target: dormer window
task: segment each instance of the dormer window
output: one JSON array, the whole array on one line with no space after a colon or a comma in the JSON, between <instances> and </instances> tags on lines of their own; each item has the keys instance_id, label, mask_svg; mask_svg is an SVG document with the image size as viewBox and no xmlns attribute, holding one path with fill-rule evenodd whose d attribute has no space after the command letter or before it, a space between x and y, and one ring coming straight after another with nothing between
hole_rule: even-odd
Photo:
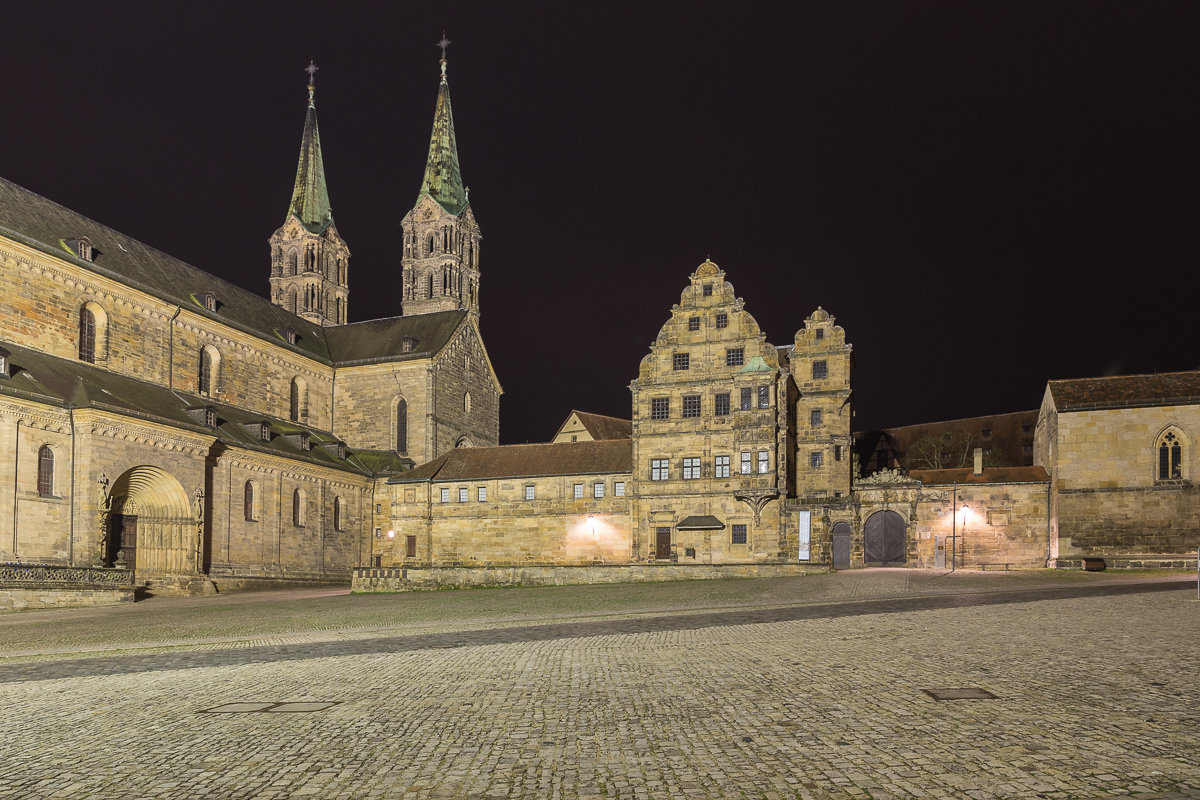
<instances>
[{"instance_id":1,"label":"dormer window","mask_svg":"<svg viewBox=\"0 0 1200 800\"><path fill-rule=\"evenodd\" d=\"M276 329L275 333L288 342L288 343L293 345L296 344L297 336L297 331L293 328L290 327L285 329Z\"/></svg>"},{"instance_id":2,"label":"dormer window","mask_svg":"<svg viewBox=\"0 0 1200 800\"><path fill-rule=\"evenodd\" d=\"M339 442L337 446L337 457L343 460L346 458L346 454L345 443Z\"/></svg>"},{"instance_id":3,"label":"dormer window","mask_svg":"<svg viewBox=\"0 0 1200 800\"><path fill-rule=\"evenodd\" d=\"M291 434L285 434L285 438L301 450L306 451L310 450L309 432L305 431Z\"/></svg>"},{"instance_id":4,"label":"dormer window","mask_svg":"<svg viewBox=\"0 0 1200 800\"><path fill-rule=\"evenodd\" d=\"M93 261L94 257L94 249L92 244L87 237L80 237L64 240L64 242L73 254L83 260L89 261Z\"/></svg>"},{"instance_id":5,"label":"dormer window","mask_svg":"<svg viewBox=\"0 0 1200 800\"><path fill-rule=\"evenodd\" d=\"M408 353L412 352L416 341L417 340L407 337L402 340L402 353Z\"/></svg>"},{"instance_id":6,"label":"dormer window","mask_svg":"<svg viewBox=\"0 0 1200 800\"><path fill-rule=\"evenodd\" d=\"M217 421L217 416L215 410L211 408L205 409L205 424L209 427L216 427Z\"/></svg>"},{"instance_id":7,"label":"dormer window","mask_svg":"<svg viewBox=\"0 0 1200 800\"><path fill-rule=\"evenodd\" d=\"M215 312L217 309L217 299L215 293L211 292L202 292L194 295L197 302L208 311Z\"/></svg>"},{"instance_id":8,"label":"dormer window","mask_svg":"<svg viewBox=\"0 0 1200 800\"><path fill-rule=\"evenodd\" d=\"M269 424L264 422L260 425L259 438L264 441L270 441L271 437L271 430Z\"/></svg>"},{"instance_id":9,"label":"dormer window","mask_svg":"<svg viewBox=\"0 0 1200 800\"><path fill-rule=\"evenodd\" d=\"M11 361L10 363L11 353L6 349L0 346L0 377L5 378L11 377Z\"/></svg>"}]
</instances>

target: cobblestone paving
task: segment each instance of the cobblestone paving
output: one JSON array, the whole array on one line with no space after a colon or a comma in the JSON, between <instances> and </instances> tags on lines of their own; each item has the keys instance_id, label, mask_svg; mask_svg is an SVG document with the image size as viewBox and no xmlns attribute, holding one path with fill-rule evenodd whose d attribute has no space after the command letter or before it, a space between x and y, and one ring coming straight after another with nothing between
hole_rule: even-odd
<instances>
[{"instance_id":1,"label":"cobblestone paving","mask_svg":"<svg viewBox=\"0 0 1200 800\"><path fill-rule=\"evenodd\" d=\"M703 626L695 616L728 617L728 612L576 622L441 634L451 641L413 649L244 663L11 682L0 685L0 798L630 798L986 798L1200 797L1200 607L1194 585L1085 587L1048 595L1035 592L876 601L740 611L742 625L725 618ZM201 713L226 703L338 702L312 713ZM980 687L999 699L937 702L922 689ZM641 624L622 630L528 637L538 628ZM527 637L488 643L470 639L507 630ZM65 667L76 659L5 667ZM769 614L807 613L769 621ZM142 656L82 660L128 661Z\"/></svg>"}]
</instances>

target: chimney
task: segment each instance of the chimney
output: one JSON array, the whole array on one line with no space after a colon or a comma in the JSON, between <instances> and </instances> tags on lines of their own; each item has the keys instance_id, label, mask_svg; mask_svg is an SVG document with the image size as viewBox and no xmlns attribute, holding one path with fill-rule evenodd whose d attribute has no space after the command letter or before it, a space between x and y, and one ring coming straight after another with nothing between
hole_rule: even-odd
<instances>
[{"instance_id":1,"label":"chimney","mask_svg":"<svg viewBox=\"0 0 1200 800\"><path fill-rule=\"evenodd\" d=\"M983 449L978 447L974 449L974 475L979 476L983 474Z\"/></svg>"}]
</instances>

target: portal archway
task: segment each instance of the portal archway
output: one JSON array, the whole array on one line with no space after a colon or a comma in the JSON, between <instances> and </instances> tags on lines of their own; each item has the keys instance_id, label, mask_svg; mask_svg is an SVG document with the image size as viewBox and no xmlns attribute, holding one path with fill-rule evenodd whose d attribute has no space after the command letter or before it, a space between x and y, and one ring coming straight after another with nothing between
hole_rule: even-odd
<instances>
[{"instance_id":1,"label":"portal archway","mask_svg":"<svg viewBox=\"0 0 1200 800\"><path fill-rule=\"evenodd\" d=\"M107 564L121 563L134 571L138 580L148 575L193 574L197 572L197 555L200 538L197 515L193 510L187 494L176 478L160 468L146 465L132 468L116 479L110 492L111 504L108 528Z\"/></svg>"}]
</instances>

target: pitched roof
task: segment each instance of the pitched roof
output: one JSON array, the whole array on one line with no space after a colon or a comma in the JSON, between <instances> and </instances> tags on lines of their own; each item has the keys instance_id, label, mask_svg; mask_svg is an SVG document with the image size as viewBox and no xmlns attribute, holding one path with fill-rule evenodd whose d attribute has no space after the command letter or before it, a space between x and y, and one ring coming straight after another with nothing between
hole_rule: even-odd
<instances>
[{"instance_id":1,"label":"pitched roof","mask_svg":"<svg viewBox=\"0 0 1200 800\"><path fill-rule=\"evenodd\" d=\"M324 328L331 360L338 365L380 360L425 358L443 348L468 314L468 310L461 309L423 314L389 318ZM412 351L403 353L403 340L413 339Z\"/></svg>"},{"instance_id":2,"label":"pitched roof","mask_svg":"<svg viewBox=\"0 0 1200 800\"><path fill-rule=\"evenodd\" d=\"M466 481L500 478L526 478L568 475L624 473L632 471L632 440L608 440L570 443L509 445L492 447L456 449L389 481L393 483Z\"/></svg>"},{"instance_id":3,"label":"pitched roof","mask_svg":"<svg viewBox=\"0 0 1200 800\"><path fill-rule=\"evenodd\" d=\"M310 233L319 234L332 223L332 213L325 179L315 106L310 97L304 126L297 173L289 211Z\"/></svg>"},{"instance_id":4,"label":"pitched roof","mask_svg":"<svg viewBox=\"0 0 1200 800\"><path fill-rule=\"evenodd\" d=\"M594 440L607 440L632 439L632 421L628 420L573 410L572 412Z\"/></svg>"},{"instance_id":5,"label":"pitched roof","mask_svg":"<svg viewBox=\"0 0 1200 800\"><path fill-rule=\"evenodd\" d=\"M467 201L461 177L448 85L445 74L445 63L443 59L442 66L443 71L439 88L427 162L422 184L417 200L427 193L452 215L458 215L466 205Z\"/></svg>"},{"instance_id":6,"label":"pitched roof","mask_svg":"<svg viewBox=\"0 0 1200 800\"><path fill-rule=\"evenodd\" d=\"M1042 466L1022 466L1020 467L1006 467L984 468L982 475L975 475L973 468L964 468L933 470L910 470L907 475L911 479L918 480L925 485L976 484L1001 483L1027 483L1048 482L1050 478Z\"/></svg>"},{"instance_id":7,"label":"pitched roof","mask_svg":"<svg viewBox=\"0 0 1200 800\"><path fill-rule=\"evenodd\" d=\"M1058 411L1070 411L1122 407L1141 407L1200 403L1200 371L1048 381L1048 386Z\"/></svg>"},{"instance_id":8,"label":"pitched roof","mask_svg":"<svg viewBox=\"0 0 1200 800\"><path fill-rule=\"evenodd\" d=\"M11 395L61 407L92 408L208 434L225 445L260 451L366 475L390 474L404 468L404 462L382 458L373 451L365 451L362 458L351 448L346 448L346 458L342 459L319 446L339 442L331 433L269 417L208 398L155 385L72 360L60 358L19 346L5 344L11 354L12 378L0 378L0 395ZM217 412L218 424L216 429L201 425L194 412L209 406ZM255 430L245 427L265 422L269 425L272 435L270 441L262 440ZM308 433L311 449L305 451L288 435Z\"/></svg>"},{"instance_id":9,"label":"pitched roof","mask_svg":"<svg viewBox=\"0 0 1200 800\"><path fill-rule=\"evenodd\" d=\"M328 361L328 352L322 328L272 303L267 299L201 270L8 181L0 178L0 235L23 243L95 273L113 278L171 304L181 305L198 314L212 318L322 361ZM87 236L96 249L93 262L77 258L61 240ZM218 302L217 312L209 312L190 295L204 291L215 292ZM291 327L298 332L296 344L291 346L276 332Z\"/></svg>"}]
</instances>

